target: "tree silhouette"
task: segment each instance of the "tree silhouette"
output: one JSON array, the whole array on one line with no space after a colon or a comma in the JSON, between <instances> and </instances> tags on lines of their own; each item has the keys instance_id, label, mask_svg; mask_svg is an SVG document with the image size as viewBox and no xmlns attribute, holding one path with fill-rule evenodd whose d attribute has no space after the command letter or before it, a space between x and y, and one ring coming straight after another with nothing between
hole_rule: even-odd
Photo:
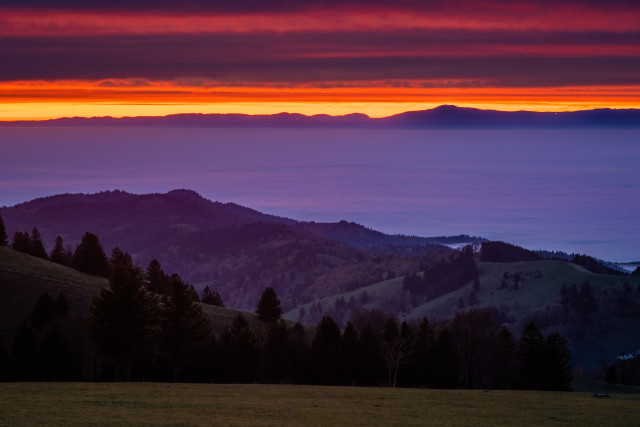
<instances>
[{"instance_id":1,"label":"tree silhouette","mask_svg":"<svg viewBox=\"0 0 640 427\"><path fill-rule=\"evenodd\" d=\"M15 231L12 243L12 248L17 251L28 254L32 254L31 239L27 232L23 232Z\"/></svg>"},{"instance_id":2,"label":"tree silhouette","mask_svg":"<svg viewBox=\"0 0 640 427\"><path fill-rule=\"evenodd\" d=\"M203 348L211 334L211 329L208 319L202 314L201 307L193 301L188 285L183 282L178 275L174 275L170 280L171 294L163 298L160 319L161 330L160 335L160 347L163 353L169 360L173 368L173 378L175 382L179 381L180 370L189 360L191 356Z\"/></svg>"},{"instance_id":3,"label":"tree silhouette","mask_svg":"<svg viewBox=\"0 0 640 427\"><path fill-rule=\"evenodd\" d=\"M312 342L312 352L314 371L316 378L316 382L320 384L335 384L338 377L339 369L338 365L341 336L340 330L338 326L332 318L328 316L324 316L318 325L316 330L316 334Z\"/></svg>"},{"instance_id":4,"label":"tree silhouette","mask_svg":"<svg viewBox=\"0 0 640 427\"><path fill-rule=\"evenodd\" d=\"M73 264L75 268L82 272L89 274L105 277L107 277L109 272L109 263L106 255L96 235L87 231L83 237L81 242L77 247L73 255Z\"/></svg>"},{"instance_id":5,"label":"tree silhouette","mask_svg":"<svg viewBox=\"0 0 640 427\"><path fill-rule=\"evenodd\" d=\"M63 240L61 236L57 236L55 241L55 245L50 254L50 259L51 261L62 265L69 266L72 264L73 255L69 248L65 248L63 244Z\"/></svg>"},{"instance_id":6,"label":"tree silhouette","mask_svg":"<svg viewBox=\"0 0 640 427\"><path fill-rule=\"evenodd\" d=\"M224 365L224 371L228 377L227 379L236 382L249 382L256 380L256 367L258 363L258 349L255 335L250 328L246 319L243 314L238 314L227 328L223 332L221 341Z\"/></svg>"},{"instance_id":7,"label":"tree silhouette","mask_svg":"<svg viewBox=\"0 0 640 427\"><path fill-rule=\"evenodd\" d=\"M42 239L38 229L34 227L32 231L31 240L31 255L39 258L46 259L50 259L44 247Z\"/></svg>"},{"instance_id":8,"label":"tree silhouette","mask_svg":"<svg viewBox=\"0 0 640 427\"><path fill-rule=\"evenodd\" d=\"M571 384L573 379L570 364L571 354L563 337L555 331L546 337L544 344L542 360L544 375L544 380L543 388L549 390L572 390Z\"/></svg>"},{"instance_id":9,"label":"tree silhouette","mask_svg":"<svg viewBox=\"0 0 640 427\"><path fill-rule=\"evenodd\" d=\"M272 322L281 318L282 310L280 306L280 301L274 289L268 286L263 292L261 297L257 305L256 313L258 314L259 319L265 322Z\"/></svg>"},{"instance_id":10,"label":"tree silhouette","mask_svg":"<svg viewBox=\"0 0 640 427\"><path fill-rule=\"evenodd\" d=\"M533 322L529 322L524 328L522 332L519 344L519 353L520 377L521 387L527 389L540 389L543 383L542 378L543 373L541 364L542 358L542 354L544 347L544 338L542 334Z\"/></svg>"},{"instance_id":11,"label":"tree silhouette","mask_svg":"<svg viewBox=\"0 0 640 427\"><path fill-rule=\"evenodd\" d=\"M96 353L108 363L112 363L116 369L116 379L120 372L124 371L126 380L130 382L133 364L136 360L147 354L150 350L156 326L156 311L157 301L142 289L142 272L136 267L129 264L114 264L110 278L110 289L102 288L99 295L93 299L88 320L89 335L95 346Z\"/></svg>"},{"instance_id":12,"label":"tree silhouette","mask_svg":"<svg viewBox=\"0 0 640 427\"><path fill-rule=\"evenodd\" d=\"M154 258L150 263L146 271L144 278L144 286L148 291L160 294L166 294L168 291L168 277L162 269L159 262Z\"/></svg>"},{"instance_id":13,"label":"tree silhouette","mask_svg":"<svg viewBox=\"0 0 640 427\"><path fill-rule=\"evenodd\" d=\"M212 305L218 307L224 307L224 301L222 301L222 298L218 292L212 292L208 285L206 286L202 292L202 296L199 300L204 304Z\"/></svg>"},{"instance_id":14,"label":"tree silhouette","mask_svg":"<svg viewBox=\"0 0 640 427\"><path fill-rule=\"evenodd\" d=\"M0 216L0 247L8 246L9 245L7 232L6 229L4 221L1 215Z\"/></svg>"}]
</instances>

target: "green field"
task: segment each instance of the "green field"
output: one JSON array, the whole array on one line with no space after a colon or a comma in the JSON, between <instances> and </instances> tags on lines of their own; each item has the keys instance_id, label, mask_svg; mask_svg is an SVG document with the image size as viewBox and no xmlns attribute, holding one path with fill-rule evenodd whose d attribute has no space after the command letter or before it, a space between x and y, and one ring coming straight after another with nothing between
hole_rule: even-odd
<instances>
[{"instance_id":1,"label":"green field","mask_svg":"<svg viewBox=\"0 0 640 427\"><path fill-rule=\"evenodd\" d=\"M570 392L433 390L275 385L229 385L142 383L6 383L0 385L0 426L59 425L240 425L260 426L283 425L368 425L590 425L637 426L640 420L640 396L629 394L613 395L609 398L596 398L590 393Z\"/></svg>"}]
</instances>

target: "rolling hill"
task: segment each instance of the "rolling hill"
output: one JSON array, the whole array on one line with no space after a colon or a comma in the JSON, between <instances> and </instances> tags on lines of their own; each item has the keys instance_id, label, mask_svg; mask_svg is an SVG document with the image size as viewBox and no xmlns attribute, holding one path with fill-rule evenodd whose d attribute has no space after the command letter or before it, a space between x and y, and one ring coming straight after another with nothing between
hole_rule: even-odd
<instances>
[{"instance_id":1,"label":"rolling hill","mask_svg":"<svg viewBox=\"0 0 640 427\"><path fill-rule=\"evenodd\" d=\"M85 232L90 231L98 236L107 253L117 246L131 254L135 262L144 268L155 258L166 272L180 274L200 291L207 285L221 294L227 306L247 310L251 309L266 286L274 286L286 307L291 307L317 297L377 282L385 278L418 270L420 261L450 253L451 249L438 244L438 239L387 235L347 222L332 224L305 223L264 214L235 204L212 202L189 190L175 190L164 194L135 195L119 191L109 191L96 194L65 194L38 199L10 207L0 208L9 236L18 231L29 231L37 227L49 251L57 235L71 248L75 248Z\"/></svg>"}]
</instances>

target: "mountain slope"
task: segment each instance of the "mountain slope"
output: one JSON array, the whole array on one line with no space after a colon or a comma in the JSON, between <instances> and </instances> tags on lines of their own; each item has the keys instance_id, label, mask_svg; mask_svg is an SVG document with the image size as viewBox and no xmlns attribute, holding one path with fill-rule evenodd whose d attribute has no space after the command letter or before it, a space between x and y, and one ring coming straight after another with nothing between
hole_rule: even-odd
<instances>
[{"instance_id":1,"label":"mountain slope","mask_svg":"<svg viewBox=\"0 0 640 427\"><path fill-rule=\"evenodd\" d=\"M97 234L107 254L116 246L132 254L135 262L145 268L152 259L157 259L166 272L179 274L201 290L207 285L222 294L227 306L248 310L253 308L261 292L269 285L276 289L286 308L317 297L376 282L390 276L417 271L422 256L436 257L449 252L448 248L430 243L428 239L391 236L372 231L353 223L326 224L302 223L289 219L267 215L241 206L208 201L190 190L176 190L165 194L135 195L119 191L106 192L90 195L72 194L53 196L0 209L10 236L17 231L30 231L37 226L49 250L58 234L71 249L76 247L84 233L88 231ZM387 242L391 248L374 253L363 249L372 243L383 247ZM353 235L363 235L364 239L353 239ZM410 257L398 255L409 251Z\"/></svg>"}]
</instances>

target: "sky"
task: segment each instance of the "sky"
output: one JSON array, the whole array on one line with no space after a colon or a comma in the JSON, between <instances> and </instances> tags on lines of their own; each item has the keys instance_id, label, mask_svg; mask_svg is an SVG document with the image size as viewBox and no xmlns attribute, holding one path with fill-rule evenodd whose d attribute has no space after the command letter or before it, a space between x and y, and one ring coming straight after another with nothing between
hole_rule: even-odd
<instances>
[{"instance_id":1,"label":"sky","mask_svg":"<svg viewBox=\"0 0 640 427\"><path fill-rule=\"evenodd\" d=\"M446 104L501 110L570 111L596 108L640 108L640 2L633 0L446 1L318 0L222 0L218 1L108 0L2 0L0 10L0 120L35 120L76 116L154 116L181 113L227 113L272 114L282 112L341 115L357 112L379 117Z\"/></svg>"}]
</instances>

